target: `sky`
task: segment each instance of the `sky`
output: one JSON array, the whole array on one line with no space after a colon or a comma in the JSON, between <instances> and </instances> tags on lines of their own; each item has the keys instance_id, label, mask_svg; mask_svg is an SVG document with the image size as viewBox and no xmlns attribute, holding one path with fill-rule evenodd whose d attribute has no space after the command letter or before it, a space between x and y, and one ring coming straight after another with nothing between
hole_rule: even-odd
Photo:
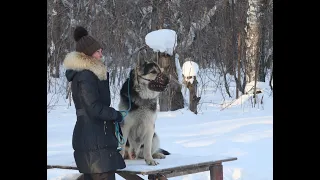
<instances>
[{"instance_id":1,"label":"sky","mask_svg":"<svg viewBox=\"0 0 320 180\"><path fill-rule=\"evenodd\" d=\"M263 92L257 95L258 104L253 105L253 98L251 88L253 83L248 83L246 88L247 93L235 100L235 84L232 76L227 76L230 86L230 92L233 97L229 98L226 94L223 86L217 85L221 78L218 74L214 74L212 70L208 69L196 69L197 65L188 67L195 70L199 82L198 87L198 94L201 98L198 107L198 114L196 115L188 109L188 89L182 87L182 92L186 103L185 108L174 111L164 112L158 112L158 117L156 121L156 131L160 138L160 147L172 153L165 159L158 160L160 164L153 168L158 168L171 166L177 163L184 164L203 159L209 159L229 157L237 157L237 160L223 163L224 180L273 180L273 96L267 78L265 82L258 82L257 87ZM74 165L72 142L72 134L76 119L75 111L73 103L69 107L69 103L64 96L59 98L54 107L48 111L47 128L47 164ZM172 38L175 38L175 33L170 30L162 30L148 34L146 37L146 43L156 51L172 53L175 42ZM67 180L79 176L78 170L48 169L47 174L47 180ZM209 171L199 173L175 177L168 179L181 180L209 180ZM137 162L129 161L127 168L135 168L146 169L151 168L141 160ZM115 109L119 100L117 91L111 90L113 99L112 105ZM49 93L47 97L48 101L53 97L58 97ZM182 65L176 69L179 69L180 76L182 72ZM123 180L120 176L116 175L116 180ZM111 85L111 88L120 88ZM147 176L141 176L142 178L147 179ZM172 39L167 41L164 39ZM178 57L176 54L176 62Z\"/></svg>"}]
</instances>

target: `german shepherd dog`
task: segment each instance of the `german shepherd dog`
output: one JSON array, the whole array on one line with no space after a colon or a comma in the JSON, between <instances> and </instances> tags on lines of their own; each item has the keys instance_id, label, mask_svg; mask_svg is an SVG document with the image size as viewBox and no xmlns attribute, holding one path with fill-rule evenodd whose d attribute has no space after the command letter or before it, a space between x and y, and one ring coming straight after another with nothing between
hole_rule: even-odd
<instances>
[{"instance_id":1,"label":"german shepherd dog","mask_svg":"<svg viewBox=\"0 0 320 180\"><path fill-rule=\"evenodd\" d=\"M161 91L164 91L169 83L169 78L163 73L163 69L159 67L159 65L153 62L146 62L131 70L129 77L124 83L120 91L120 101L118 106L119 110L129 110L127 115L121 125L122 134L125 142L121 147L122 149L120 153L126 159L144 159L148 165L156 165L159 163L153 159L161 159L165 158L165 155L169 155L170 153L160 148L160 141L158 136L155 132L155 123L157 116L157 99Z\"/></svg>"}]
</instances>

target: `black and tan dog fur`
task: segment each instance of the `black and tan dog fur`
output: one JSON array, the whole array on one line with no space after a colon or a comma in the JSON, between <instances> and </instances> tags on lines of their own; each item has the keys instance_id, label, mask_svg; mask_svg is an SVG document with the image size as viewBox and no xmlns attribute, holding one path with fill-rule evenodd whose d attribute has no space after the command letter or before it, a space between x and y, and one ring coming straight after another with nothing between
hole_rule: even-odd
<instances>
[{"instance_id":1,"label":"black and tan dog fur","mask_svg":"<svg viewBox=\"0 0 320 180\"><path fill-rule=\"evenodd\" d=\"M121 127L124 139L126 140L126 144L122 145L122 149L121 153L124 158L134 159L141 158L145 160L148 165L156 165L159 163L153 159L162 159L170 153L160 148L160 142L159 137L155 132L155 123L157 116L157 99L160 93L163 89L157 91L149 88L150 81L155 80L158 75L162 75L163 82L160 86L164 87L168 85L169 81L168 77L163 74L163 70L155 62L145 63L136 68L131 70L130 74L130 78L128 78L122 86L120 93L120 97L119 110L127 110L130 102L131 108L124 120L124 122ZM129 92L128 89L128 82L129 84Z\"/></svg>"}]
</instances>

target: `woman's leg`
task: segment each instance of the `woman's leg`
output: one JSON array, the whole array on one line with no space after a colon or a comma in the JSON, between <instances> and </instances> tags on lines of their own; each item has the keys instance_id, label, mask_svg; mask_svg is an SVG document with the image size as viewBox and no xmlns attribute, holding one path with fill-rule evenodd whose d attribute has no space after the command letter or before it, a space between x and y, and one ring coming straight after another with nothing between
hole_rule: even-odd
<instances>
[{"instance_id":1,"label":"woman's leg","mask_svg":"<svg viewBox=\"0 0 320 180\"><path fill-rule=\"evenodd\" d=\"M83 180L93 180L91 176L91 174L83 174Z\"/></svg>"},{"instance_id":2,"label":"woman's leg","mask_svg":"<svg viewBox=\"0 0 320 180\"><path fill-rule=\"evenodd\" d=\"M101 173L91 174L92 180L115 180L115 171L110 171L112 172Z\"/></svg>"}]
</instances>

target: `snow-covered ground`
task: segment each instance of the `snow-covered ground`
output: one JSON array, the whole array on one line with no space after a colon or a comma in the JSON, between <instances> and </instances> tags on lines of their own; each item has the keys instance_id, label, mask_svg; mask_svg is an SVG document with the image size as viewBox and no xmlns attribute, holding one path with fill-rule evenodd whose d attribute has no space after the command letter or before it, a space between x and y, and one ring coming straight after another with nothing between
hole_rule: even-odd
<instances>
[{"instance_id":1,"label":"snow-covered ground","mask_svg":"<svg viewBox=\"0 0 320 180\"><path fill-rule=\"evenodd\" d=\"M173 154L194 156L203 155L212 155L224 157L237 157L239 160L224 163L224 180L273 180L273 100L272 93L267 83L259 82L258 87L264 91L258 95L259 103L254 108L252 104L252 95L244 95L237 100L233 98L227 98L221 94L219 88L208 86L204 87L200 85L199 89L202 93L197 116L188 110L187 106L183 109L167 112L158 112L158 118L156 122L156 129L161 139L161 147L167 150ZM72 133L76 119L74 106L68 106L68 101L61 97L59 103L48 113L47 126L47 153L48 163L57 164L70 158L70 163L74 162L73 157L73 150L71 145ZM79 172L72 170L49 169L47 177L48 180L65 180ZM169 179L193 179L209 179L209 172L205 172L172 178ZM186 101L188 98L188 90L183 89L184 94ZM118 98L114 98L113 106L116 107ZM123 179L117 175L118 180ZM232 87L229 91L234 92Z\"/></svg>"},{"instance_id":2,"label":"snow-covered ground","mask_svg":"<svg viewBox=\"0 0 320 180\"><path fill-rule=\"evenodd\" d=\"M226 78L229 81L231 98L227 97L221 75L211 69L200 69L197 75L198 85L198 94L201 98L198 107L198 113L197 115L188 110L188 89L184 88L182 90L186 103L185 108L176 111L164 112L158 112L158 118L156 122L156 131L160 137L161 141L161 147L174 155L178 155L190 157L195 156L204 156L237 157L239 160L224 163L224 180L273 180L273 99L272 92L268 84L268 78L265 82L260 82L256 85L262 93L258 94L258 102L254 107L252 94L247 94L235 99L235 84L231 75ZM71 144L73 128L76 122L76 118L74 106L68 106L68 100L61 96L59 100L55 98L58 96L48 93L48 101L52 100L53 108L48 111L47 128L47 154L48 164L57 164L66 162L71 164L74 163L73 156L73 150ZM176 38L175 33L169 30L162 30L157 33L150 33L146 38L146 43L156 51L166 52L171 54L176 44ZM47 180L66 180L71 177L79 175L77 170L49 169L47 175ZM168 178L178 180L204 180L209 179L209 171L184 176ZM111 84L112 106L116 108L119 100L119 88ZM178 162L172 161L173 156L162 160L158 166L167 165ZM177 67L179 81L181 82L182 67ZM246 89L249 93L251 88L254 83L248 83ZM60 83L65 85L65 80L62 79ZM124 179L116 175L117 180ZM59 93L65 90L58 89ZM179 163L188 163L187 160ZM178 56L176 53L176 65ZM147 179L147 176L142 177Z\"/></svg>"}]
</instances>

